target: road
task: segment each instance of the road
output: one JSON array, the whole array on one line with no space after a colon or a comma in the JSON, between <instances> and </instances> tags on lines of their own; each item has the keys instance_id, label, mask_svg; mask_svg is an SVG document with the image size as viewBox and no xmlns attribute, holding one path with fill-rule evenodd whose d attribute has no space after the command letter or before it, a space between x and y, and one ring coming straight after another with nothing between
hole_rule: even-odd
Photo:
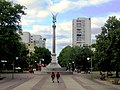
<instances>
[{"instance_id":1,"label":"road","mask_svg":"<svg viewBox=\"0 0 120 90\"><path fill-rule=\"evenodd\" d=\"M109 82L105 81L102 81L98 79L92 79L92 80L85 77L84 76L83 74L66 75L61 75L60 81L61 82L57 83L56 79L54 83L52 82L49 74L45 74L44 72L44 74L40 72L36 72L33 74L28 73L22 74L15 74L15 78L13 79L10 78L10 75L7 74L6 77L8 76L9 77L3 80L0 80L0 90L120 90L120 85L114 85Z\"/></svg>"}]
</instances>

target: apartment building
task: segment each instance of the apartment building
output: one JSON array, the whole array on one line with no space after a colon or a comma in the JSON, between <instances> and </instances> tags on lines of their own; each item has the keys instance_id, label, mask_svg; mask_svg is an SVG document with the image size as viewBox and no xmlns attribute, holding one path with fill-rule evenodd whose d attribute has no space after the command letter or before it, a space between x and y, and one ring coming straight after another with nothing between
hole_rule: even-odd
<instances>
[{"instance_id":1,"label":"apartment building","mask_svg":"<svg viewBox=\"0 0 120 90\"><path fill-rule=\"evenodd\" d=\"M72 46L77 46L75 45L80 46L87 46L91 45L91 18L76 18L78 19L73 19L72 24Z\"/></svg>"},{"instance_id":2,"label":"apartment building","mask_svg":"<svg viewBox=\"0 0 120 90\"><path fill-rule=\"evenodd\" d=\"M30 52L34 52L34 48L35 46L40 47L45 47L46 45L46 39L42 39L42 36L40 35L32 35L28 32L23 32L22 36L21 34L22 42L24 42L28 48Z\"/></svg>"},{"instance_id":3,"label":"apartment building","mask_svg":"<svg viewBox=\"0 0 120 90\"><path fill-rule=\"evenodd\" d=\"M44 42L46 41L43 40L41 35L32 35L31 38L31 42L35 43L34 44L34 46L41 47L45 47Z\"/></svg>"},{"instance_id":4,"label":"apartment building","mask_svg":"<svg viewBox=\"0 0 120 90\"><path fill-rule=\"evenodd\" d=\"M22 42L27 43L31 42L31 34L28 32L23 32L22 36L21 34Z\"/></svg>"}]
</instances>

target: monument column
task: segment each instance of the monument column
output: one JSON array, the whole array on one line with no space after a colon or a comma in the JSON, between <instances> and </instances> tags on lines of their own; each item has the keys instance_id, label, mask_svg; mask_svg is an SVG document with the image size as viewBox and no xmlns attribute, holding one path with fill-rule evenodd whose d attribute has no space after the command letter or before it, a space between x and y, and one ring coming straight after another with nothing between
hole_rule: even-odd
<instances>
[{"instance_id":1,"label":"monument column","mask_svg":"<svg viewBox=\"0 0 120 90\"><path fill-rule=\"evenodd\" d=\"M47 68L58 69L56 68L61 68L61 67L58 63L58 61L56 57L56 38L55 31L56 27L55 22L56 24L56 18L57 14L54 15L52 12L53 19L52 23L54 24L52 25L53 31L53 36L52 49L52 57L51 55L52 59L51 63L47 66Z\"/></svg>"},{"instance_id":2,"label":"monument column","mask_svg":"<svg viewBox=\"0 0 120 90\"><path fill-rule=\"evenodd\" d=\"M51 56L52 58L51 63L50 63L46 66L47 72L57 72L55 71L65 74L72 74L74 73L70 71L66 71L66 69L65 69L60 66L56 57L56 32L55 34L56 27L55 22L56 24L56 19L57 13L55 16L52 12L53 19L52 23L53 21L52 29L53 27L53 35L52 40L53 38L52 43L52 49L51 54L52 52Z\"/></svg>"},{"instance_id":3,"label":"monument column","mask_svg":"<svg viewBox=\"0 0 120 90\"><path fill-rule=\"evenodd\" d=\"M52 53L57 53L55 52L56 50L56 46L55 48L56 43L55 38L56 35L55 34L56 25L51 26L53 27L53 48Z\"/></svg>"},{"instance_id":4,"label":"monument column","mask_svg":"<svg viewBox=\"0 0 120 90\"><path fill-rule=\"evenodd\" d=\"M52 51L52 61L50 62L55 63L57 63L56 54L56 37L55 39L56 35L55 32L56 26L54 22L52 26L53 30L53 38Z\"/></svg>"}]
</instances>

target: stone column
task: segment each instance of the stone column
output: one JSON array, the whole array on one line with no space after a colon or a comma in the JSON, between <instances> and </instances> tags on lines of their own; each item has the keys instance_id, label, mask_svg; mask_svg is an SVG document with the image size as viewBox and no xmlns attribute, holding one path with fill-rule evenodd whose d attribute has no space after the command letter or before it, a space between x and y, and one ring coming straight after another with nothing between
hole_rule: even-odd
<instances>
[{"instance_id":1,"label":"stone column","mask_svg":"<svg viewBox=\"0 0 120 90\"><path fill-rule=\"evenodd\" d=\"M56 27L55 22L56 24L56 18L57 14L54 15L52 12L53 18L53 22L52 20L53 24L52 26L53 30L53 36L52 49L52 59L51 63L46 67L50 70L57 70L58 68L62 68L61 67L58 63L58 61L56 55L56 35L55 31Z\"/></svg>"},{"instance_id":2,"label":"stone column","mask_svg":"<svg viewBox=\"0 0 120 90\"><path fill-rule=\"evenodd\" d=\"M51 63L57 63L56 54L56 38L55 31L56 27L55 22L52 26L53 30L53 40L52 53L52 59Z\"/></svg>"},{"instance_id":3,"label":"stone column","mask_svg":"<svg viewBox=\"0 0 120 90\"><path fill-rule=\"evenodd\" d=\"M56 40L55 35L56 37L55 33L56 25L55 24L51 27L53 27L53 42L52 53L56 53L56 45L55 47L56 43L56 42L55 38Z\"/></svg>"}]
</instances>

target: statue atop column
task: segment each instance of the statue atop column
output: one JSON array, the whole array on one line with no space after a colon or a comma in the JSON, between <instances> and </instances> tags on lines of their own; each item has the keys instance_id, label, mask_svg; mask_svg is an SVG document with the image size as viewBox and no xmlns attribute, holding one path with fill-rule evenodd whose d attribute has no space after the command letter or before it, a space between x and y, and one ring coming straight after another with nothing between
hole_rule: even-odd
<instances>
[{"instance_id":1,"label":"statue atop column","mask_svg":"<svg viewBox=\"0 0 120 90\"><path fill-rule=\"evenodd\" d=\"M58 14L57 12L55 15L52 13L53 19L52 23L53 21L53 24L54 26L56 22L56 18Z\"/></svg>"}]
</instances>

